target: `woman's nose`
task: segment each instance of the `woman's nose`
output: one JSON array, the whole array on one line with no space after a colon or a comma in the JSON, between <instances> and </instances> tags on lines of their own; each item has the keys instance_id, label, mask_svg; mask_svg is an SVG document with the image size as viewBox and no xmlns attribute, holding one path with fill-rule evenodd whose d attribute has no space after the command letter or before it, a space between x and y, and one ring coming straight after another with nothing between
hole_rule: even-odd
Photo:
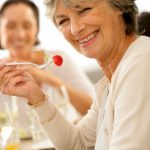
<instances>
[{"instance_id":1,"label":"woman's nose","mask_svg":"<svg viewBox=\"0 0 150 150\"><path fill-rule=\"evenodd\" d=\"M26 33L24 29L22 28L17 28L16 32L16 36L20 38L24 38L24 37Z\"/></svg>"},{"instance_id":2,"label":"woman's nose","mask_svg":"<svg viewBox=\"0 0 150 150\"><path fill-rule=\"evenodd\" d=\"M77 36L82 35L80 34L84 31L85 27L85 24L81 21L83 20L78 19L74 19L72 20L71 21L71 28L70 26L71 33L72 35Z\"/></svg>"}]
</instances>

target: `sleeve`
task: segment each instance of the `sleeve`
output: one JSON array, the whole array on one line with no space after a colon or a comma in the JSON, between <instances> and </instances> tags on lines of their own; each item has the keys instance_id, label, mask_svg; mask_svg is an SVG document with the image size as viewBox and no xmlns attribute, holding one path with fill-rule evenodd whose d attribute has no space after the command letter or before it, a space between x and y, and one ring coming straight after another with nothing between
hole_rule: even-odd
<instances>
[{"instance_id":1,"label":"sleeve","mask_svg":"<svg viewBox=\"0 0 150 150\"><path fill-rule=\"evenodd\" d=\"M123 67L126 69L122 69L116 83L116 89L115 87L113 98L115 102L113 102L114 106L114 120L113 129L109 150L149 150L150 148L150 116L149 118L150 110L150 79L149 81L150 73L150 55L145 55L147 56L142 55L144 56L139 56L135 58Z\"/></svg>"},{"instance_id":2,"label":"sleeve","mask_svg":"<svg viewBox=\"0 0 150 150\"><path fill-rule=\"evenodd\" d=\"M98 112L98 104L97 106L96 101L93 102L95 102L92 106L92 108L89 112L84 118L78 126L76 126L72 124L66 120L64 118L56 109L54 105L48 101L47 102L35 109L39 117L41 122L50 118L52 118L52 120L48 121L43 124L43 126L48 134L48 135L52 142L58 150L93 150L94 148L96 135L96 131ZM55 114L54 116L54 110L56 110Z\"/></svg>"},{"instance_id":3,"label":"sleeve","mask_svg":"<svg viewBox=\"0 0 150 150\"><path fill-rule=\"evenodd\" d=\"M63 58L63 63L61 67L51 67L50 70L53 74L65 81L71 85L75 88L80 90L86 93L88 93L92 96L95 96L94 87L93 83L90 80L87 76L76 63L73 58L63 51L59 50L55 51L47 51L46 54L49 55L55 55L57 54L62 56Z\"/></svg>"}]
</instances>

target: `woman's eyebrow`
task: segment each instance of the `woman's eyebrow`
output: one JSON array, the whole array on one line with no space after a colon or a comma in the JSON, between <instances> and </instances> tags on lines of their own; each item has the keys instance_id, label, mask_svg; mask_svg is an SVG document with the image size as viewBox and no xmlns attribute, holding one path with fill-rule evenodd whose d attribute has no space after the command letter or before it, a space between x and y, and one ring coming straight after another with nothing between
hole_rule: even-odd
<instances>
[{"instance_id":1,"label":"woman's eyebrow","mask_svg":"<svg viewBox=\"0 0 150 150\"><path fill-rule=\"evenodd\" d=\"M64 15L56 15L55 17L56 19L63 18L66 16Z\"/></svg>"}]
</instances>

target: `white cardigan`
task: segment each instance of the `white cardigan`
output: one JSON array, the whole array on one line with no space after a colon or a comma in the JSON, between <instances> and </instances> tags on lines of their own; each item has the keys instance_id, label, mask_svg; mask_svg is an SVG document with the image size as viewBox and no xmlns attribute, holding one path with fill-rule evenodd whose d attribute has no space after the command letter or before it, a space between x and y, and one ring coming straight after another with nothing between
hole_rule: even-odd
<instances>
[{"instance_id":1,"label":"white cardigan","mask_svg":"<svg viewBox=\"0 0 150 150\"><path fill-rule=\"evenodd\" d=\"M41 121L42 122L54 116L52 120L43 124L51 140L58 150L125 150L150 150L150 86L150 38L141 36L135 41L131 44L120 63L116 71L113 75L111 83L110 84L105 77L99 81L96 88L97 94L97 98L92 105L91 109L88 113L76 127L64 119L58 111L56 111L55 106L48 101L44 104L35 109Z\"/></svg>"}]
</instances>

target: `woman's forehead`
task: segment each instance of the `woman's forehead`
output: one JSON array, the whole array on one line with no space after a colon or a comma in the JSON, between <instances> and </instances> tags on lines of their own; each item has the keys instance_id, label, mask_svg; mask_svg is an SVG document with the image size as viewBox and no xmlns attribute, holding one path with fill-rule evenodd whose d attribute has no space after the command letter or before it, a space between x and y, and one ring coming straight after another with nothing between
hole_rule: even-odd
<instances>
[{"instance_id":1,"label":"woman's forehead","mask_svg":"<svg viewBox=\"0 0 150 150\"><path fill-rule=\"evenodd\" d=\"M100 0L57 0L57 3L61 3L65 5L66 6L75 8L79 8L84 6L85 4L90 3L98 2Z\"/></svg>"}]
</instances>

